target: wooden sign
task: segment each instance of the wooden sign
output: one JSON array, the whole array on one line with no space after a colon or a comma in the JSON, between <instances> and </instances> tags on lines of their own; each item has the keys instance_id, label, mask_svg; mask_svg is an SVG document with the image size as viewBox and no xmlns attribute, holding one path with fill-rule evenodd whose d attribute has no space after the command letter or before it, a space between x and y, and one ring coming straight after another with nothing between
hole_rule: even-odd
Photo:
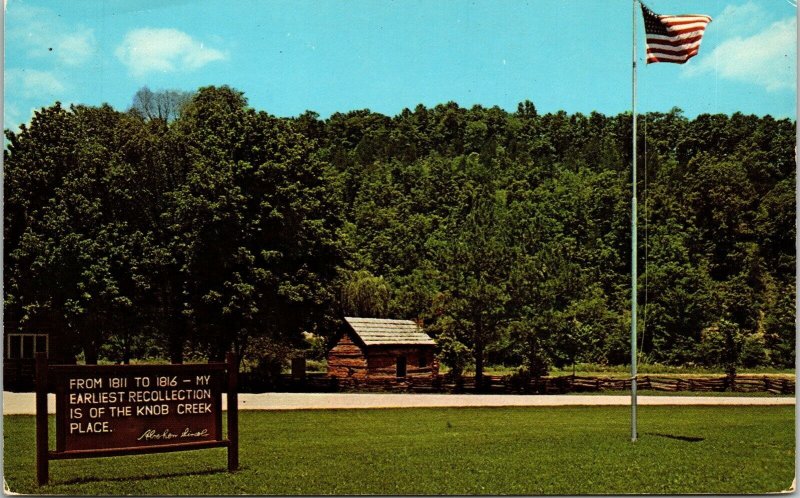
<instances>
[{"instance_id":1,"label":"wooden sign","mask_svg":"<svg viewBox=\"0 0 800 498\"><path fill-rule=\"evenodd\" d=\"M237 361L231 353L225 363L178 365L110 365L106 366L48 365L44 354L37 354L37 477L40 485L48 481L49 460L175 451L221 447L228 447L228 465L230 472L238 467ZM46 398L48 392L56 393L56 450L51 452L48 447ZM223 440L222 419L222 394L225 390L228 396L228 438Z\"/></svg>"}]
</instances>

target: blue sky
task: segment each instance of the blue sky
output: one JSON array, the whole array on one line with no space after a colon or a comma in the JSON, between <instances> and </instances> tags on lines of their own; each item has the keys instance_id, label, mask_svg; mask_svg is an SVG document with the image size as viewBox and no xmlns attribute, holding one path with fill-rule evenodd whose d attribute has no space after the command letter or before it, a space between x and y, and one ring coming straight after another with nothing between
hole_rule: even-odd
<instances>
[{"instance_id":1,"label":"blue sky","mask_svg":"<svg viewBox=\"0 0 800 498\"><path fill-rule=\"evenodd\" d=\"M244 92L253 107L281 116L295 116L310 108L325 117L334 112L365 108L391 115L421 103L430 106L453 100L466 107L478 104L514 110L517 103L530 98L541 112L558 111L615 114L631 109L631 0L290 0L227 1L169 0L5 0L4 127L28 121L33 110L55 102L97 105L106 102L123 111L138 88L194 90L201 86L227 84ZM666 111L678 105L689 118L702 113L734 113L796 118L796 0L649 0L648 7L661 14L698 13L712 15L699 55L685 64L643 64L644 44L641 15L637 12L639 73L638 111Z\"/></svg>"}]
</instances>

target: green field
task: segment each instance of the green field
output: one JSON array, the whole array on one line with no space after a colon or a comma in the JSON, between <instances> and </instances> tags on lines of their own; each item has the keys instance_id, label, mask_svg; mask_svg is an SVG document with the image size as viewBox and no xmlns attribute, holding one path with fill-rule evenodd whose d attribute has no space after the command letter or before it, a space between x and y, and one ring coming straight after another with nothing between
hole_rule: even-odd
<instances>
[{"instance_id":1,"label":"green field","mask_svg":"<svg viewBox=\"0 0 800 498\"><path fill-rule=\"evenodd\" d=\"M30 416L4 416L5 478L11 491L20 493L173 495L232 494L494 494L502 494L761 493L788 489L794 477L794 407L640 407L640 440L634 444L629 441L629 408L613 407L409 409L254 412L240 413L241 471L227 474L224 449L179 453L51 462L51 485L41 488L35 487L34 418Z\"/></svg>"}]
</instances>

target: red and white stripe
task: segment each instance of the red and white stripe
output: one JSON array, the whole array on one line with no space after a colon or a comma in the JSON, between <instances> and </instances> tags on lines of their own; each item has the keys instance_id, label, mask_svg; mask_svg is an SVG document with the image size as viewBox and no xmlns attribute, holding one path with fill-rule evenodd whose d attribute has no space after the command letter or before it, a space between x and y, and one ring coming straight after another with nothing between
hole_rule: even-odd
<instances>
[{"instance_id":1,"label":"red and white stripe","mask_svg":"<svg viewBox=\"0 0 800 498\"><path fill-rule=\"evenodd\" d=\"M648 33L646 38L647 54L647 63L662 62L684 63L698 53L704 31L707 25L711 21L711 17L704 15L658 15L659 20L668 32L667 36Z\"/></svg>"}]
</instances>

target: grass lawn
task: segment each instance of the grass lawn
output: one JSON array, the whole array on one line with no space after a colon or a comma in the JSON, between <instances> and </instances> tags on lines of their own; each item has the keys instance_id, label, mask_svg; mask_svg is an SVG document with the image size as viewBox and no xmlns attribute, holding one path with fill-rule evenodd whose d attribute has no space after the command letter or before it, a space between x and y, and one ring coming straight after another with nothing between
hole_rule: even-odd
<instances>
[{"instance_id":1,"label":"grass lawn","mask_svg":"<svg viewBox=\"0 0 800 498\"><path fill-rule=\"evenodd\" d=\"M4 416L5 478L11 491L20 493L173 495L234 494L461 494L502 494L761 493L788 489L794 476L794 407L640 407L640 439L636 444L629 441L629 408L617 407L403 409L258 412L240 412L240 472L227 474L224 449L162 454L51 462L51 484L42 488L35 487L34 416Z\"/></svg>"}]
</instances>

